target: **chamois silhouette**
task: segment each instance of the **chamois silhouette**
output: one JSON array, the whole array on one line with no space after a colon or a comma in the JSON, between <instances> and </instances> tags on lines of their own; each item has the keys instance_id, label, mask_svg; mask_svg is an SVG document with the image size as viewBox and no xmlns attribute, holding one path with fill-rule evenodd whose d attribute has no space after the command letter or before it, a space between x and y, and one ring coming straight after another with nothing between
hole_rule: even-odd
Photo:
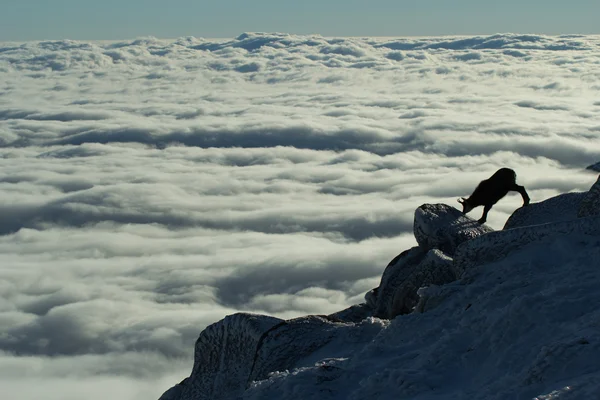
<instances>
[{"instance_id":1,"label":"chamois silhouette","mask_svg":"<svg viewBox=\"0 0 600 400\"><path fill-rule=\"evenodd\" d=\"M469 198L461 197L458 201L463 207L463 214L466 214L476 207L482 205L484 209L482 217L477 221L482 224L486 222L488 213L492 207L510 191L516 191L520 193L523 199L523 206L528 206L530 199L524 187L516 184L516 174L514 170L507 168L501 168L486 180L481 181Z\"/></svg>"}]
</instances>

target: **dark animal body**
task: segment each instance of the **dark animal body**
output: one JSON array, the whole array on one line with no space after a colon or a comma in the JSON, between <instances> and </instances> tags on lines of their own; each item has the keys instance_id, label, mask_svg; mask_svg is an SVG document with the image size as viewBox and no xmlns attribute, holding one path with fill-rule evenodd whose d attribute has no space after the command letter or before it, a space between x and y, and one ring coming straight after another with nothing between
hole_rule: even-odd
<instances>
[{"instance_id":1,"label":"dark animal body","mask_svg":"<svg viewBox=\"0 0 600 400\"><path fill-rule=\"evenodd\" d=\"M530 199L524 187L516 184L516 174L514 170L507 168L501 168L488 179L481 181L469 198L461 198L457 201L463 205L463 213L465 214L469 212L474 208L478 206L484 206L483 214L478 223L485 223L487 219L487 215L491 208L510 191L515 191L520 193L523 199L523 206L529 205Z\"/></svg>"}]
</instances>

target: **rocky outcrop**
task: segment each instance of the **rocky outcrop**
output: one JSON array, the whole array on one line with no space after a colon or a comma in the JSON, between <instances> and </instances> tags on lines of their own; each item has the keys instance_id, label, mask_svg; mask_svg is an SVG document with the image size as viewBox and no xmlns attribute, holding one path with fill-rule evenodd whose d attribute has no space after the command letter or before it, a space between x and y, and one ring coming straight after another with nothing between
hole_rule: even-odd
<instances>
[{"instance_id":1,"label":"rocky outcrop","mask_svg":"<svg viewBox=\"0 0 600 400\"><path fill-rule=\"evenodd\" d=\"M424 204L415 210L414 223L414 235L420 247L427 249L438 249L451 256L459 245L464 242L494 230L486 225L480 224L476 221L465 215L460 211L445 204Z\"/></svg>"},{"instance_id":2,"label":"rocky outcrop","mask_svg":"<svg viewBox=\"0 0 600 400\"><path fill-rule=\"evenodd\" d=\"M227 398L241 392L245 389L248 378L252 372L256 352L266 333L275 327L279 326L286 321L268 316L240 313L228 316L203 330L196 342L194 357L194 367L188 380L182 384L180 399L206 400L210 399Z\"/></svg>"},{"instance_id":3,"label":"rocky outcrop","mask_svg":"<svg viewBox=\"0 0 600 400\"><path fill-rule=\"evenodd\" d=\"M383 273L379 287L365 294L366 305L372 308L374 317L392 319L398 315L410 313L418 303L420 298L418 292L420 288L432 285L441 285L454 281L460 277L455 267L451 256L460 244L467 241L493 231L489 226L480 224L453 207L443 204L424 204L415 210L414 225L414 234L419 246L412 248L401 253L390 262Z\"/></svg>"},{"instance_id":4,"label":"rocky outcrop","mask_svg":"<svg viewBox=\"0 0 600 400\"><path fill-rule=\"evenodd\" d=\"M384 272L377 293L378 294L374 316L381 318L391 319L399 315L412 312L419 299L418 291L420 287L430 285L439 285L453 281L457 279L453 266L452 259L439 250L435 249L428 251L420 247L414 247L390 263Z\"/></svg>"},{"instance_id":5,"label":"rocky outcrop","mask_svg":"<svg viewBox=\"0 0 600 400\"><path fill-rule=\"evenodd\" d=\"M318 354L323 350L329 357L345 357L349 355L347 351L349 346L342 346L348 342L369 342L386 324L372 319L365 320L358 323L339 323L320 316L306 316L287 321L286 323L268 332L256 352L253 368L247 383L267 378L272 371L282 371L305 366L311 366L320 359Z\"/></svg>"},{"instance_id":6,"label":"rocky outcrop","mask_svg":"<svg viewBox=\"0 0 600 400\"><path fill-rule=\"evenodd\" d=\"M595 216L600 214L600 175L597 180L587 193L586 192L580 204L577 216L580 217L584 217Z\"/></svg>"},{"instance_id":7,"label":"rocky outcrop","mask_svg":"<svg viewBox=\"0 0 600 400\"><path fill-rule=\"evenodd\" d=\"M572 220L578 217L578 211L583 200L587 194L586 192L576 192L572 193L568 193L557 196L538 203L532 203L526 207L520 207L512 214L504 225L503 230L511 229L519 227Z\"/></svg>"},{"instance_id":8,"label":"rocky outcrop","mask_svg":"<svg viewBox=\"0 0 600 400\"><path fill-rule=\"evenodd\" d=\"M458 210L445 204L424 204L415 211L414 232L418 245L399 254L387 265L378 287L365 294L365 302L326 316L309 316L288 320L252 314L234 314L206 328L196 342L194 367L191 375L165 393L160 400L212 400L241 398L259 387L255 382L270 380L273 373L286 374L288 370L312 370L316 385L322 385L325 398L336 398L327 394L329 383L344 376L345 360L351 359L353 349L371 342L396 316L413 312L424 313L456 300L477 275L467 273L477 267L499 261L526 247L528 252L534 252L538 242L543 247L555 241L560 242L561 236L578 237L600 236L600 178L587 193L568 193L518 209L509 219L502 231L494 231L485 225L481 225ZM459 301L457 305L466 312L473 304Z\"/></svg>"},{"instance_id":9,"label":"rocky outcrop","mask_svg":"<svg viewBox=\"0 0 600 400\"><path fill-rule=\"evenodd\" d=\"M441 285L458 278L452 259L443 252L453 253L460 243L490 231L490 228L480 225L454 208L441 204L433 205L425 204L418 209L415 215L415 233L419 246L402 253L389 263L384 273L379 287L371 291L365 296L366 302L327 316L309 316L286 321L272 317L242 313L229 316L205 329L196 342L194 367L191 376L172 388L163 395L164 400L212 400L237 398L246 390L251 382L266 379L270 373L300 367L307 363L319 361L314 356L326 350L329 357L343 357L343 341L354 340L369 341L386 324L381 320L371 316L392 320L397 315L410 313L419 301L418 291L422 286Z\"/></svg>"},{"instance_id":10,"label":"rocky outcrop","mask_svg":"<svg viewBox=\"0 0 600 400\"><path fill-rule=\"evenodd\" d=\"M294 367L311 366L319 360L318 351L328 346L327 353L339 357L348 357L348 349L358 342L368 342L385 326L385 322L371 318L364 319L359 323L343 323L326 316L309 316L288 320L283 320L266 316L242 313L229 316L205 329L196 342L194 366L190 377L168 390L161 396L161 400L213 400L237 398L247 389L251 382L266 379L271 372L288 370Z\"/></svg>"}]
</instances>

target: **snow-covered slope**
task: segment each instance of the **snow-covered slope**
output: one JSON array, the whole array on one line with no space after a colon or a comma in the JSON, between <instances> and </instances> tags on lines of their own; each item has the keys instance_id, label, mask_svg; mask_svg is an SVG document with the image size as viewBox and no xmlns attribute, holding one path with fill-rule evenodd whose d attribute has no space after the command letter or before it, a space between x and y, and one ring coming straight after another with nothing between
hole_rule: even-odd
<instances>
[{"instance_id":1,"label":"snow-covered slope","mask_svg":"<svg viewBox=\"0 0 600 400\"><path fill-rule=\"evenodd\" d=\"M587 193L562 196L518 210L512 220L514 228L494 232L445 205L422 205L415 213L415 233L419 246L404 252L390 262L383 275L380 286L367 294L365 303L329 316L310 316L287 321L265 316L237 314L211 325L201 333L196 345L195 364L191 376L164 394L161 400L237 399L591 399L600 397L600 268L600 218L593 210L599 196L598 183Z\"/></svg>"}]
</instances>

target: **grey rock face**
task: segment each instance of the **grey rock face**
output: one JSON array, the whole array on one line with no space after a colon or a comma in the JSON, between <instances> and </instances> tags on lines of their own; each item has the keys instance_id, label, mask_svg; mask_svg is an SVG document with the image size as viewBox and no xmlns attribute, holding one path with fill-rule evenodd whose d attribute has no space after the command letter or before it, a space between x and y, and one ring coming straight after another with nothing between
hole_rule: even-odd
<instances>
[{"instance_id":1,"label":"grey rock face","mask_svg":"<svg viewBox=\"0 0 600 400\"><path fill-rule=\"evenodd\" d=\"M600 175L597 180L587 193L585 195L581 202L578 212L577 217L586 217L598 215L600 214Z\"/></svg>"},{"instance_id":2,"label":"grey rock face","mask_svg":"<svg viewBox=\"0 0 600 400\"><path fill-rule=\"evenodd\" d=\"M161 398L165 400L214 400L239 398L253 381L266 379L270 373L311 365L322 358L318 355L318 350L334 342L330 351L334 356L349 357L345 352L352 346L344 346L344 343L369 342L383 327L384 323L373 318L367 319L358 324L337 322L326 316L309 316L286 320L264 316L240 313L232 315L208 327L201 333L196 345L193 371L189 378L165 392Z\"/></svg>"},{"instance_id":3,"label":"grey rock face","mask_svg":"<svg viewBox=\"0 0 600 400\"><path fill-rule=\"evenodd\" d=\"M460 244L486 233L494 231L486 225L482 225L469 217L462 214L462 212L445 204L424 204L415 210L414 225L414 234L419 246L427 250L434 249L438 249L451 256Z\"/></svg>"},{"instance_id":4,"label":"grey rock face","mask_svg":"<svg viewBox=\"0 0 600 400\"><path fill-rule=\"evenodd\" d=\"M332 342L338 342L346 340L368 341L381 329L382 325L365 323L366 330L359 324L333 322L324 317L318 316L307 316L290 320L267 333L264 338L256 353L253 367L248 382L264 379L273 371L282 371L305 366L311 366L320 358L314 354ZM329 357L339 357L344 354L330 354ZM331 346L338 349L338 346Z\"/></svg>"},{"instance_id":5,"label":"grey rock face","mask_svg":"<svg viewBox=\"0 0 600 400\"><path fill-rule=\"evenodd\" d=\"M538 203L532 203L525 207L518 208L509 218L505 224L504 230L525 226L571 220L577 218L580 205L587 193L583 192L568 193L557 196Z\"/></svg>"},{"instance_id":6,"label":"grey rock face","mask_svg":"<svg viewBox=\"0 0 600 400\"><path fill-rule=\"evenodd\" d=\"M194 367L188 380L183 384L179 400L214 400L234 396L241 392L245 389L247 380L251 373L255 355L258 347L265 334L271 329L286 322L280 319L261 315L241 313L231 315L216 323L209 326L200 334L195 346Z\"/></svg>"},{"instance_id":7,"label":"grey rock face","mask_svg":"<svg viewBox=\"0 0 600 400\"><path fill-rule=\"evenodd\" d=\"M453 267L452 259L439 250L435 249L428 251L420 247L415 247L403 253L389 265L384 272L378 291L377 304L374 315L380 318L392 319L398 315L410 313L419 301L418 289L423 286L444 284L458 279Z\"/></svg>"}]
</instances>

